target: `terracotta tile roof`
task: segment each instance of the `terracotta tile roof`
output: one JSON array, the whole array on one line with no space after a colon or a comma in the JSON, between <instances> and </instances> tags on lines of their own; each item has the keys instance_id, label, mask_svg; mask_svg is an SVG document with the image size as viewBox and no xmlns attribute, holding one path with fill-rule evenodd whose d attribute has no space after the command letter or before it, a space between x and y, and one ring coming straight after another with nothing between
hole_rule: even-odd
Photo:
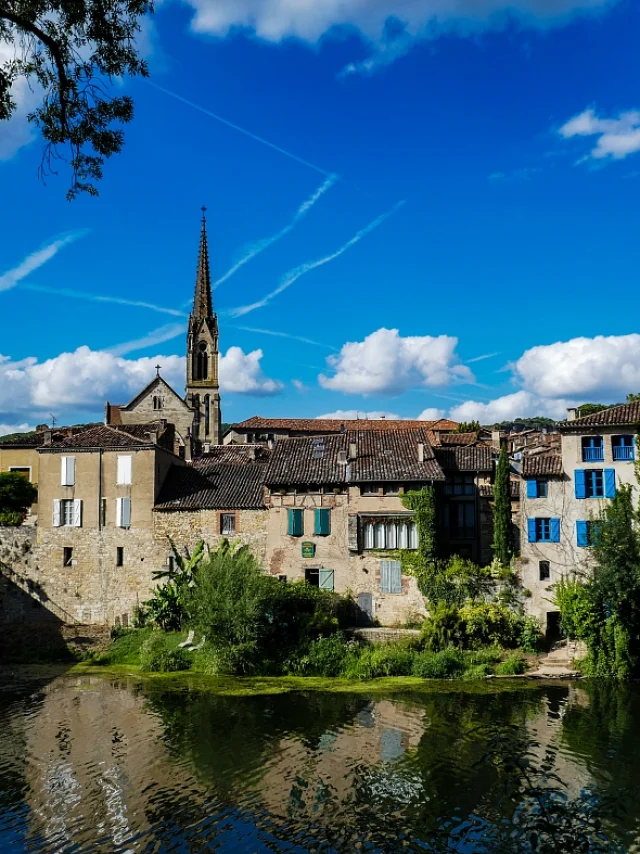
<instances>
[{"instance_id":1,"label":"terracotta tile roof","mask_svg":"<svg viewBox=\"0 0 640 854\"><path fill-rule=\"evenodd\" d=\"M522 477L547 476L560 476L562 473L562 458L560 454L554 453L543 453L545 454L528 455L522 458Z\"/></svg>"},{"instance_id":2,"label":"terracotta tile roof","mask_svg":"<svg viewBox=\"0 0 640 854\"><path fill-rule=\"evenodd\" d=\"M255 461L266 461L270 456L270 451L264 444L241 444L237 445L219 445L211 446L210 451L194 460L193 465L197 467L203 467L214 463L223 464L251 464Z\"/></svg>"},{"instance_id":3,"label":"terracotta tile roof","mask_svg":"<svg viewBox=\"0 0 640 854\"><path fill-rule=\"evenodd\" d=\"M485 497L492 498L494 493L494 486L491 484L482 484L477 488L481 497ZM516 500L520 498L520 482L511 480L510 483L510 490L511 498Z\"/></svg>"},{"instance_id":4,"label":"terracotta tile roof","mask_svg":"<svg viewBox=\"0 0 640 854\"><path fill-rule=\"evenodd\" d=\"M99 424L70 435L59 435L53 436L51 446L41 446L46 451L50 447L53 451L58 450L79 448L103 448L148 446L153 444L151 433L156 432L158 445L172 451L174 446L174 424L162 424L158 422L130 425L116 427Z\"/></svg>"},{"instance_id":5,"label":"terracotta tile roof","mask_svg":"<svg viewBox=\"0 0 640 854\"><path fill-rule=\"evenodd\" d=\"M474 445L479 441L475 432L468 432L466 433L442 433L438 435L440 444L445 445Z\"/></svg>"},{"instance_id":6,"label":"terracotta tile roof","mask_svg":"<svg viewBox=\"0 0 640 854\"><path fill-rule=\"evenodd\" d=\"M323 484L335 484L394 481L414 481L421 482L444 479L427 438L427 430L421 429L389 432L366 431L353 431L331 436L289 438L280 440L274 447L265 482L270 485ZM346 457L351 443L355 443L358 455L349 465L349 473L346 465L338 463L338 454L342 451ZM424 462L418 462L418 442L424 445Z\"/></svg>"},{"instance_id":7,"label":"terracotta tile roof","mask_svg":"<svg viewBox=\"0 0 640 854\"><path fill-rule=\"evenodd\" d=\"M370 431L378 431L387 432L399 430L432 429L440 431L454 430L458 423L444 419L433 421L376 419L351 420L329 419L305 419L265 418L258 416L254 416L244 421L233 424L230 429L240 432L248 432L259 431L266 432L284 430L313 434L330 433L338 433L355 430L359 432Z\"/></svg>"},{"instance_id":8,"label":"terracotta tile roof","mask_svg":"<svg viewBox=\"0 0 640 854\"><path fill-rule=\"evenodd\" d=\"M164 511L219 509L264 509L264 493L263 486L266 466L262 464L247 465L234 463L230 464L209 463L208 465L188 466L172 466L166 478L154 509Z\"/></svg>"},{"instance_id":9,"label":"terracotta tile roof","mask_svg":"<svg viewBox=\"0 0 640 854\"><path fill-rule=\"evenodd\" d=\"M18 433L0 437L0 445L18 448L37 448L44 444L46 430L38 430L22 433ZM100 426L97 422L88 424L58 427L51 430L52 436L52 442L60 441L67 437L84 431L93 427Z\"/></svg>"},{"instance_id":10,"label":"terracotta tile roof","mask_svg":"<svg viewBox=\"0 0 640 854\"><path fill-rule=\"evenodd\" d=\"M585 427L614 426L625 426L635 428L640 422L640 401L618 405L571 421L561 422L556 429L562 432L578 431Z\"/></svg>"},{"instance_id":11,"label":"terracotta tile roof","mask_svg":"<svg viewBox=\"0 0 640 854\"><path fill-rule=\"evenodd\" d=\"M445 447L435 449L436 458L445 474L451 472L475 471L484 472L493 470L494 451L490 446L481 444L470 446Z\"/></svg>"}]
</instances>

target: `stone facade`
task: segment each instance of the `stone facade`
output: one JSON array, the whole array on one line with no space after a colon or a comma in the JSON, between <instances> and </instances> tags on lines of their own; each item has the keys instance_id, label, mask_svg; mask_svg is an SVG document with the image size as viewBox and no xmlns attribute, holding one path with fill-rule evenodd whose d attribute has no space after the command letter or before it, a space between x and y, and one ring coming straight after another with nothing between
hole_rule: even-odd
<instances>
[{"instance_id":1,"label":"stone facade","mask_svg":"<svg viewBox=\"0 0 640 854\"><path fill-rule=\"evenodd\" d=\"M191 552L198 542L203 540L212 551L225 539L231 542L249 546L263 566L266 560L267 530L267 510L235 510L231 508L226 510L185 510L169 512L155 511L154 516L154 529L153 534L156 550L169 549L168 540L169 536L180 550L187 549ZM236 520L236 534L224 536L221 532L221 516L223 514L233 513Z\"/></svg>"},{"instance_id":2,"label":"stone facade","mask_svg":"<svg viewBox=\"0 0 640 854\"><path fill-rule=\"evenodd\" d=\"M174 453L190 459L191 441L194 419L194 412L163 378L158 376L129 403L119 407L112 407L107 403L105 414L105 423L112 424L133 425L152 422L156 419L164 419L175 426L177 445Z\"/></svg>"}]
</instances>

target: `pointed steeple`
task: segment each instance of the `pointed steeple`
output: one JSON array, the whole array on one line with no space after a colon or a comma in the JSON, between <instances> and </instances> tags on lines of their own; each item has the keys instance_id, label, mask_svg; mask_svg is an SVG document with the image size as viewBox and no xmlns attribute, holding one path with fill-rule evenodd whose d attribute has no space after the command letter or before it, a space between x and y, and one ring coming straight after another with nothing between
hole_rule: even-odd
<instances>
[{"instance_id":1,"label":"pointed steeple","mask_svg":"<svg viewBox=\"0 0 640 854\"><path fill-rule=\"evenodd\" d=\"M205 207L202 207L202 222L198 260L192 316L195 318L207 318L213 316L209 261L206 228Z\"/></svg>"}]
</instances>

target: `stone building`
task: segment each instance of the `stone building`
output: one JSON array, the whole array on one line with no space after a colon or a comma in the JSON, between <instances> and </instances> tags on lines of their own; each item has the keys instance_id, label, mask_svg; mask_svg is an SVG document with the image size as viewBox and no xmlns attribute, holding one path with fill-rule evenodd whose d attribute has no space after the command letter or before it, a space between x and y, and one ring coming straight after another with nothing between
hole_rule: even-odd
<instances>
[{"instance_id":1,"label":"stone building","mask_svg":"<svg viewBox=\"0 0 640 854\"><path fill-rule=\"evenodd\" d=\"M157 366L157 376L127 404L117 405L107 402L105 408L105 424L112 426L146 423L154 419L163 418L175 425L176 439L176 453L187 460L200 454L205 445L222 443L220 391L219 393L219 337L217 316L213 310L205 216L203 212L193 305L188 324L186 370L186 393L183 399L160 375L160 366Z\"/></svg>"},{"instance_id":2,"label":"stone building","mask_svg":"<svg viewBox=\"0 0 640 854\"><path fill-rule=\"evenodd\" d=\"M532 594L527 600L528 610L542 621L550 633L557 631L559 616L553 597L553 586L563 576L582 575L590 572L592 560L590 549L601 512L621 484L637 485L634 466L636 454L635 438L640 417L640 402L619 405L578 419L574 408L569 410L567 420L557 426L561 436L561 452L552 452L523 458L522 471L523 482L522 501L521 560L523 584Z\"/></svg>"}]
</instances>

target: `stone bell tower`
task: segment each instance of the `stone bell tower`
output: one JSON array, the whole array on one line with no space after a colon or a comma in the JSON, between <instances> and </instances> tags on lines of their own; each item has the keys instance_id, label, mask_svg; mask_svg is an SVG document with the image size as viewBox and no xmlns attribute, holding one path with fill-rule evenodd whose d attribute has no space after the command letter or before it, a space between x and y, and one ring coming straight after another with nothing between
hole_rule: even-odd
<instances>
[{"instance_id":1,"label":"stone bell tower","mask_svg":"<svg viewBox=\"0 0 640 854\"><path fill-rule=\"evenodd\" d=\"M220 444L222 440L221 425L221 410L218 369L219 357L219 335L217 317L213 310L205 215L206 208L202 207L203 212L193 307L189 317L187 340L186 401L194 413L193 436L196 443Z\"/></svg>"}]
</instances>

